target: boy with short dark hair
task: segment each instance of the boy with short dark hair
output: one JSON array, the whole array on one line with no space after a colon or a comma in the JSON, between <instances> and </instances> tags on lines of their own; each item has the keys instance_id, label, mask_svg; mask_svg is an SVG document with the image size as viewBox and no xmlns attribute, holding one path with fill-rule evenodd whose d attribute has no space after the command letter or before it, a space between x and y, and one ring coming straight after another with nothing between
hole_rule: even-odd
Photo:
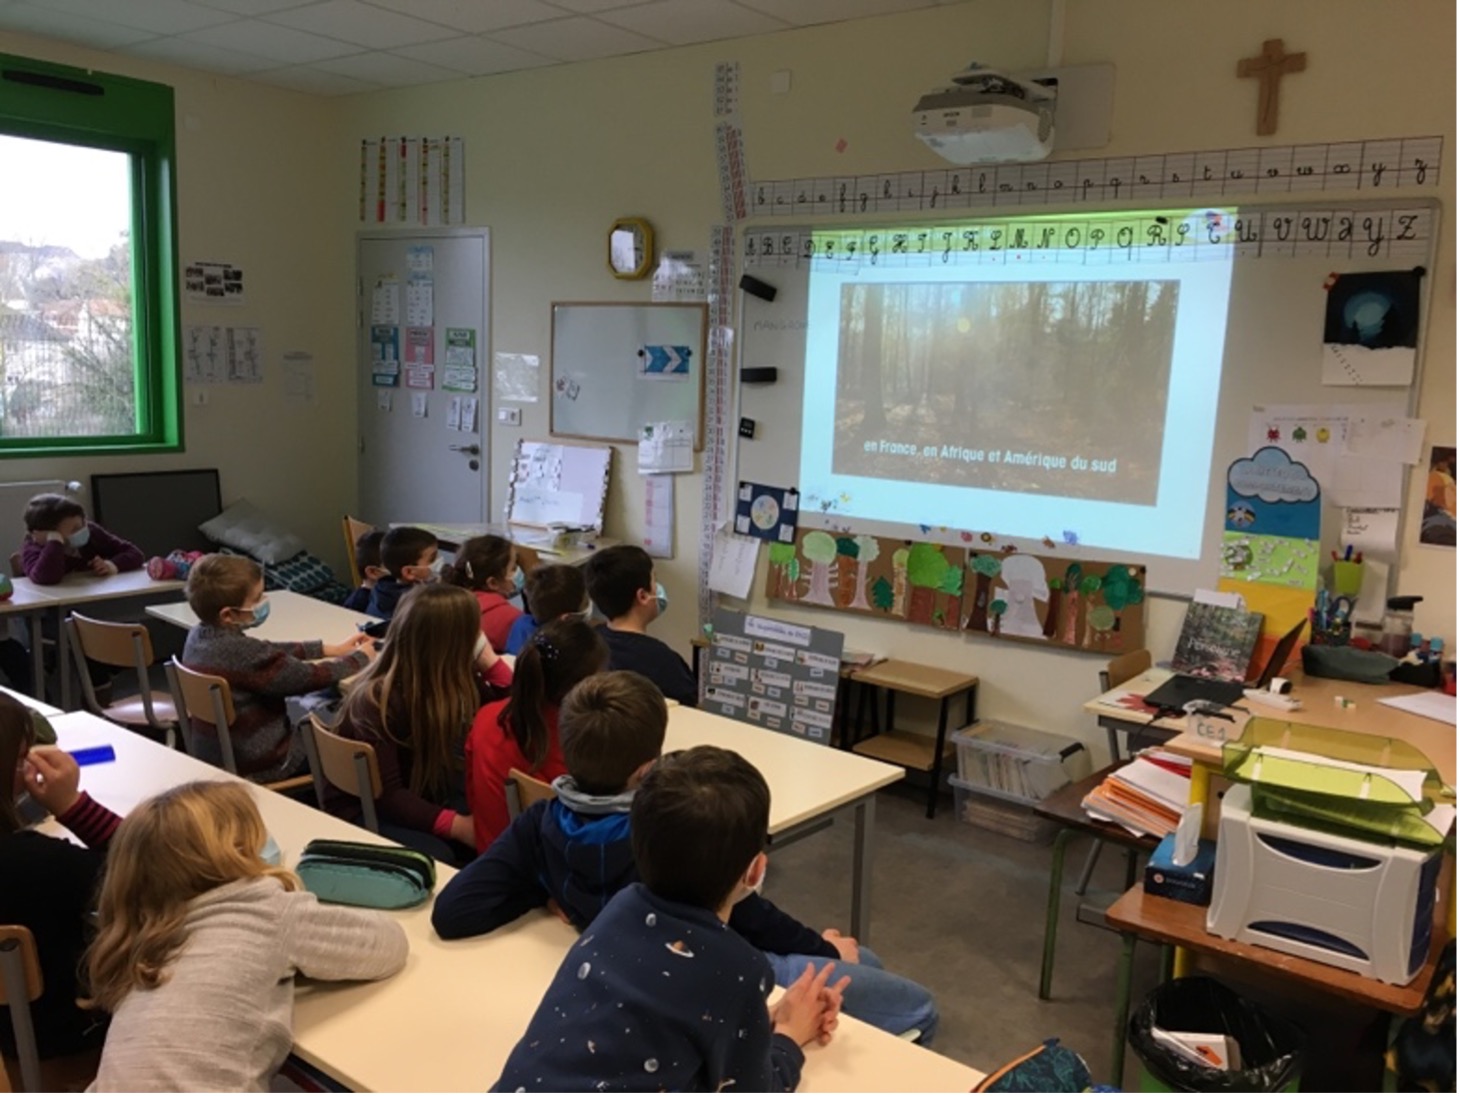
<instances>
[{"instance_id":1,"label":"boy with short dark hair","mask_svg":"<svg viewBox=\"0 0 1460 1096\"><path fill-rule=\"evenodd\" d=\"M381 544L386 532L380 529L370 529L361 535L355 542L355 559L362 578L361 585L351 592L342 605L347 609L358 612L368 612L373 591L378 581L387 574L381 564Z\"/></svg>"},{"instance_id":2,"label":"boy with short dark hair","mask_svg":"<svg viewBox=\"0 0 1460 1096\"><path fill-rule=\"evenodd\" d=\"M440 580L447 562L440 553L436 537L426 530L409 526L396 526L387 531L382 538L380 548L380 564L385 573L377 579L366 610L370 615L388 621L392 616L401 598L415 585Z\"/></svg>"},{"instance_id":3,"label":"boy with short dark hair","mask_svg":"<svg viewBox=\"0 0 1460 1096\"><path fill-rule=\"evenodd\" d=\"M248 557L216 554L203 556L190 569L186 587L187 603L200 620L187 634L181 661L186 668L222 677L229 682L235 713L230 733L239 775L261 782L278 781L303 771L306 760L303 744L288 721L286 699L329 687L365 668L370 661L369 638L359 633L339 644L327 645L318 640L290 643L268 641L247 636L246 630L263 623L269 613L261 567ZM215 765L222 765L223 757L214 725L194 720L187 731L190 752Z\"/></svg>"},{"instance_id":4,"label":"boy with short dark hair","mask_svg":"<svg viewBox=\"0 0 1460 1096\"><path fill-rule=\"evenodd\" d=\"M539 566L528 572L525 579L525 602L528 611L514 621L508 634L504 652L515 656L519 653L539 626L564 617L585 612L589 603L583 573L578 567L560 564Z\"/></svg>"},{"instance_id":5,"label":"boy with short dark hair","mask_svg":"<svg viewBox=\"0 0 1460 1096\"><path fill-rule=\"evenodd\" d=\"M698 698L697 682L685 661L664 642L647 634L647 626L667 609L668 599L665 589L656 579L653 560L643 548L633 545L621 545L599 550L585 563L585 579L592 602L608 621L600 629L610 649L610 669L636 671L653 681L666 697L686 706L696 706Z\"/></svg>"},{"instance_id":6,"label":"boy with short dark hair","mask_svg":"<svg viewBox=\"0 0 1460 1096\"><path fill-rule=\"evenodd\" d=\"M21 548L22 568L29 579L41 586L60 583L69 573L85 571L104 576L140 569L144 560L139 548L85 518L85 510L78 502L62 494L48 493L31 497L24 513L27 536Z\"/></svg>"},{"instance_id":7,"label":"boy with short dark hair","mask_svg":"<svg viewBox=\"0 0 1460 1096\"><path fill-rule=\"evenodd\" d=\"M767 960L725 923L737 902L759 886L765 868L764 839L769 820L769 789L755 768L731 751L704 746L663 758L645 774L631 809L632 849L643 880L618 892L567 956L493 1089L497 1090L616 1091L678 1090L755 1092L795 1090L804 1060L801 1045L831 1039L844 982L829 986L830 963L817 975L810 965L772 1009L765 1004L772 980Z\"/></svg>"},{"instance_id":8,"label":"boy with short dark hair","mask_svg":"<svg viewBox=\"0 0 1460 1096\"><path fill-rule=\"evenodd\" d=\"M554 781L557 799L532 805L476 860L454 877L438 895L432 917L436 932L448 939L484 934L546 904L582 932L592 925L614 896L642 878L630 843L629 824L639 785L662 751L669 713L663 698L653 683L633 672L611 671L585 679L565 696L559 715L559 731L568 774ZM898 1035L916 1031L921 1042L930 1041L938 1020L932 995L919 984L883 969L875 953L831 929L819 935L756 893L734 904L728 925L766 956L778 984L789 986L809 962L833 961L836 976L851 976L845 1006L847 1013ZM689 879L697 869L698 851L688 850L681 871Z\"/></svg>"}]
</instances>

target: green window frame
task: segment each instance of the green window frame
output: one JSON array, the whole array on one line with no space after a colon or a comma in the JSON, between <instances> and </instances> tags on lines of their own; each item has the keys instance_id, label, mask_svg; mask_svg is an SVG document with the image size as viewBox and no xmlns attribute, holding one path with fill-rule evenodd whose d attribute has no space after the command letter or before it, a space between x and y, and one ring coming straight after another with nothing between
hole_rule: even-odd
<instances>
[{"instance_id":1,"label":"green window frame","mask_svg":"<svg viewBox=\"0 0 1460 1096\"><path fill-rule=\"evenodd\" d=\"M131 162L131 254L133 352L135 405L134 428L130 433L98 436L0 437L0 458L71 454L136 453L174 451L183 449L182 389L179 365L179 334L174 89L164 85L0 53L0 134L126 153ZM0 170L23 170L23 165L11 165Z\"/></svg>"}]
</instances>

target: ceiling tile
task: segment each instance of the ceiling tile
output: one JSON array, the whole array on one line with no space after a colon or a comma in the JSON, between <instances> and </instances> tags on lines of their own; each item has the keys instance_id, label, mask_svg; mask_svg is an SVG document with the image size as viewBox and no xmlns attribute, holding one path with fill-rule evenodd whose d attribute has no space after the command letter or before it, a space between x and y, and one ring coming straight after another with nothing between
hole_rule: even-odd
<instances>
[{"instance_id":1,"label":"ceiling tile","mask_svg":"<svg viewBox=\"0 0 1460 1096\"><path fill-rule=\"evenodd\" d=\"M319 95L341 95L376 90L380 85L365 82L345 76L308 67L297 66L275 69L255 74L249 79L293 90Z\"/></svg>"},{"instance_id":2,"label":"ceiling tile","mask_svg":"<svg viewBox=\"0 0 1460 1096\"><path fill-rule=\"evenodd\" d=\"M235 49L269 58L279 65L309 64L318 61L360 52L360 48L355 45L258 20L244 20L217 27L193 32L182 37L226 48Z\"/></svg>"},{"instance_id":3,"label":"ceiling tile","mask_svg":"<svg viewBox=\"0 0 1460 1096\"><path fill-rule=\"evenodd\" d=\"M118 48L155 37L150 33L112 23L104 20L88 18L27 3L15 3L0 9L0 28L32 33L105 49Z\"/></svg>"},{"instance_id":4,"label":"ceiling tile","mask_svg":"<svg viewBox=\"0 0 1460 1096\"><path fill-rule=\"evenodd\" d=\"M493 39L533 52L567 61L578 61L638 52L660 48L663 43L586 17L572 17L551 22L506 29L491 34Z\"/></svg>"},{"instance_id":5,"label":"ceiling tile","mask_svg":"<svg viewBox=\"0 0 1460 1096\"><path fill-rule=\"evenodd\" d=\"M191 0L196 4L244 16L256 16L291 8L305 7L317 0Z\"/></svg>"},{"instance_id":6,"label":"ceiling tile","mask_svg":"<svg viewBox=\"0 0 1460 1096\"><path fill-rule=\"evenodd\" d=\"M385 49L443 39L452 36L451 29L395 12L367 5L356 0L326 0L308 7L281 12L267 17L267 21L349 42L372 49Z\"/></svg>"},{"instance_id":7,"label":"ceiling tile","mask_svg":"<svg viewBox=\"0 0 1460 1096\"><path fill-rule=\"evenodd\" d=\"M226 23L237 17L211 8L202 7L180 0L57 0L40 0L43 6L55 12L62 12L90 19L99 19L160 35L178 34Z\"/></svg>"},{"instance_id":8,"label":"ceiling tile","mask_svg":"<svg viewBox=\"0 0 1460 1096\"><path fill-rule=\"evenodd\" d=\"M785 29L790 25L779 19L720 0L658 0L628 8L605 12L597 17L605 22L678 45L756 35Z\"/></svg>"},{"instance_id":9,"label":"ceiling tile","mask_svg":"<svg viewBox=\"0 0 1460 1096\"><path fill-rule=\"evenodd\" d=\"M425 20L472 33L481 33L528 23L560 18L565 14L561 7L554 7L539 0L367 0L373 5L412 15Z\"/></svg>"},{"instance_id":10,"label":"ceiling tile","mask_svg":"<svg viewBox=\"0 0 1460 1096\"><path fill-rule=\"evenodd\" d=\"M127 53L201 70L236 75L251 73L275 67L278 62L254 55L177 37L155 38L128 48Z\"/></svg>"},{"instance_id":11,"label":"ceiling tile","mask_svg":"<svg viewBox=\"0 0 1460 1096\"><path fill-rule=\"evenodd\" d=\"M372 52L318 62L312 67L325 71L384 86L407 86L459 79L461 74L438 66L387 52Z\"/></svg>"},{"instance_id":12,"label":"ceiling tile","mask_svg":"<svg viewBox=\"0 0 1460 1096\"><path fill-rule=\"evenodd\" d=\"M936 0L736 0L741 5L776 17L798 26L840 21L936 6Z\"/></svg>"},{"instance_id":13,"label":"ceiling tile","mask_svg":"<svg viewBox=\"0 0 1460 1096\"><path fill-rule=\"evenodd\" d=\"M550 0L557 7L583 14L593 14L613 9L627 7L643 0Z\"/></svg>"},{"instance_id":14,"label":"ceiling tile","mask_svg":"<svg viewBox=\"0 0 1460 1096\"><path fill-rule=\"evenodd\" d=\"M404 47L392 52L417 60L450 69L462 74L478 76L556 64L554 60L481 37L467 36L440 42Z\"/></svg>"}]
</instances>

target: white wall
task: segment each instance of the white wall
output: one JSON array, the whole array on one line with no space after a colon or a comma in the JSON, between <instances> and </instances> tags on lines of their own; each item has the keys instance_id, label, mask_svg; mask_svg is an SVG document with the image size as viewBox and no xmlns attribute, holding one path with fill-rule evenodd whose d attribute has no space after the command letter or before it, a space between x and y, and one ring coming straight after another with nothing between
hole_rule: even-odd
<instances>
[{"instance_id":1,"label":"white wall","mask_svg":"<svg viewBox=\"0 0 1460 1096\"><path fill-rule=\"evenodd\" d=\"M225 503L245 495L301 535L312 550L339 568L345 562L339 517L354 502L353 251L348 229L328 213L341 204L353 207L351 165L337 163L321 136L332 131L337 105L328 100L234 79L9 33L0 33L0 52L152 80L174 87L177 117L179 259L225 260L244 267L248 301L243 308L182 304L182 323L262 327L267 360L265 383L258 386L221 385L187 389L187 397L205 390L209 403L185 408L185 452L146 456L0 460L0 481L77 478L89 489L90 474L193 467L219 467ZM299 407L285 401L279 359L285 348L313 351L318 373L318 407Z\"/></svg>"},{"instance_id":2,"label":"white wall","mask_svg":"<svg viewBox=\"0 0 1460 1096\"><path fill-rule=\"evenodd\" d=\"M548 354L551 300L646 300L648 284L615 282L603 267L604 233L618 215L643 214L656 226L659 248L706 250L707 227L719 218L710 99L714 62L739 59L748 157L753 178L776 178L939 166L908 134L907 114L919 94L974 57L1017 68L1043 65L1049 28L1043 4L977 1L835 26L350 99L342 102L335 154L346 158L360 137L385 133L464 133L468 145L467 217L493 230L493 349ZM1110 156L1252 143L1257 88L1234 77L1235 64L1272 36L1308 53L1308 70L1284 82L1279 143L1443 133L1454 156L1454 7L1444 0L1400 0L1377 9L1363 0L1227 0L1218 12L1156 0L1069 0L1064 63L1112 62L1118 71ZM846 631L849 642L932 664L972 668L982 676L981 713L1104 740L1078 708L1096 684L1097 659L961 638L840 614L789 609L777 603L772 613ZM1453 235L1446 233L1426 338L1427 362L1421 412L1430 420L1430 441L1454 443L1455 263ZM1400 587L1427 595L1416 625L1455 640L1454 553L1416 545L1421 476L1417 478L1404 539ZM677 557L659 566L674 602L658 634L681 646L693 630L700 478L681 475L677 483ZM642 497L631 449L621 446L610 501L609 533L632 536L641 526ZM1157 599L1149 605L1148 642L1159 658L1170 654L1185 606ZM516 438L546 436L547 408L527 404L522 430L493 428L493 455L500 469ZM793 73L790 94L772 94L770 76L783 68ZM1442 188L1447 216L1454 208L1453 182Z\"/></svg>"}]
</instances>

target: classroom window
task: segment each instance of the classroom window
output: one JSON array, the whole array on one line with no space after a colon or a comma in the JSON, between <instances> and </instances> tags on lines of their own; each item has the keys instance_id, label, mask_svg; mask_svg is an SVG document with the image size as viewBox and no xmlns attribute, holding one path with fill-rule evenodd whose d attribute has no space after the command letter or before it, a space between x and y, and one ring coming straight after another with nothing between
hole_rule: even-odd
<instances>
[{"instance_id":1,"label":"classroom window","mask_svg":"<svg viewBox=\"0 0 1460 1096\"><path fill-rule=\"evenodd\" d=\"M46 453L155 451L181 448L174 222L174 134L172 90L161 85L0 55L0 456L33 456Z\"/></svg>"}]
</instances>

